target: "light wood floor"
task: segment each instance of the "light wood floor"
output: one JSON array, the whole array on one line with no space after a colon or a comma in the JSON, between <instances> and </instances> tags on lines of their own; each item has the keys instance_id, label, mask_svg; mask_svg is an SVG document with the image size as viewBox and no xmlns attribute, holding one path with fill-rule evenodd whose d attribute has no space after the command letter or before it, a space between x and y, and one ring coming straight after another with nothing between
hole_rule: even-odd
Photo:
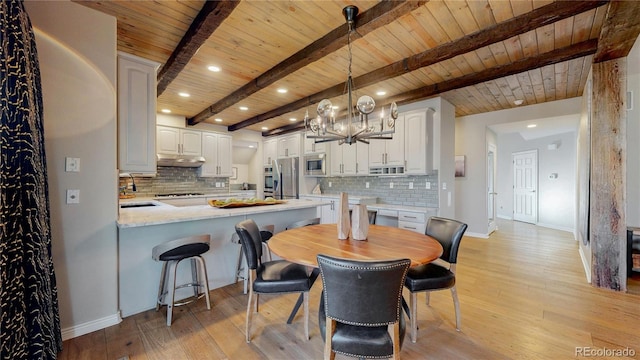
<instances>
[{"instance_id":1,"label":"light wood floor","mask_svg":"<svg viewBox=\"0 0 640 360\"><path fill-rule=\"evenodd\" d=\"M636 353L631 358L640 358L640 277L629 282L632 293L621 293L593 288L586 282L576 243L569 233L501 220L497 231L488 239L464 237L459 254L457 282L462 314L462 332L456 332L453 306L449 290L432 293L430 308L423 303L419 307L419 338L415 345L406 338L401 351L402 359L575 359L577 346L615 350L630 348ZM244 339L244 318L247 298L239 284L211 291L212 309L208 312L201 299L195 304L176 308L173 326L166 327L164 312L149 311L127 318L119 325L66 341L59 359L182 359L322 359L323 345L317 325L317 316L311 316L310 341L302 340L303 326L300 313L290 326L285 323L297 295L262 296L260 313L254 315L253 342L247 345ZM316 314L321 284L317 284L311 292L311 313Z\"/></svg>"}]
</instances>

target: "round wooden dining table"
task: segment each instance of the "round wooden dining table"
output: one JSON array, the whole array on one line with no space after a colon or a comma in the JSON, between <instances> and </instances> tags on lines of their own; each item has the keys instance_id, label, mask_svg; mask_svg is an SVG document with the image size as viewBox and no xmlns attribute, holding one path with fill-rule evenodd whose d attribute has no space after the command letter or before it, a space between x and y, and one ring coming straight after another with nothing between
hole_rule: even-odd
<instances>
[{"instance_id":1,"label":"round wooden dining table","mask_svg":"<svg viewBox=\"0 0 640 360\"><path fill-rule=\"evenodd\" d=\"M317 267L316 255L323 254L340 258L365 261L387 260L409 258L412 266L429 263L442 255L443 249L438 241L427 235L400 228L378 225L369 225L367 240L338 239L337 224L319 224L292 229L277 233L268 241L270 251L283 259L299 264Z\"/></svg>"}]
</instances>

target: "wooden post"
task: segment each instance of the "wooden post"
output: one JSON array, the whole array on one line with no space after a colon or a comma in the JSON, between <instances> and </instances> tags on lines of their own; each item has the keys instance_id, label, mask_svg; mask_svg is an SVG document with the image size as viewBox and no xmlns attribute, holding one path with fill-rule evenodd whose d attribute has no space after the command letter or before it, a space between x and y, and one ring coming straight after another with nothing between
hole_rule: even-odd
<instances>
[{"instance_id":1,"label":"wooden post","mask_svg":"<svg viewBox=\"0 0 640 360\"><path fill-rule=\"evenodd\" d=\"M626 57L604 62L593 64L593 84L591 120L591 158L590 227L590 233L592 260L592 285L626 292L626 219L625 214L626 180Z\"/></svg>"}]
</instances>

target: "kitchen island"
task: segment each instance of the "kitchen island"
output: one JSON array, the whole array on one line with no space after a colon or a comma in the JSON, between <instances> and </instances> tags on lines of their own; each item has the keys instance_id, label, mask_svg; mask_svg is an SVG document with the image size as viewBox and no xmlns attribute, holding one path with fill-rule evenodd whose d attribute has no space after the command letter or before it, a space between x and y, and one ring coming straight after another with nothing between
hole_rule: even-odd
<instances>
[{"instance_id":1,"label":"kitchen island","mask_svg":"<svg viewBox=\"0 0 640 360\"><path fill-rule=\"evenodd\" d=\"M206 263L210 290L231 284L235 281L235 273L240 246L230 241L236 223L249 218L254 219L259 226L273 224L276 232L283 231L288 225L296 221L316 217L318 206L329 205L321 201L309 201L293 199L281 204L226 209L213 207L208 205L182 206L172 206L153 199L137 199L133 201L123 201L120 205L131 206L119 209L118 230L118 297L121 316L126 317L155 307L162 264L151 259L152 247L166 241L198 234L211 234L210 250L203 255ZM189 262L183 262L178 270L177 283L185 283L190 276ZM188 297L191 293L190 289L179 289L176 293L176 299ZM211 302L215 308L215 297Z\"/></svg>"}]
</instances>

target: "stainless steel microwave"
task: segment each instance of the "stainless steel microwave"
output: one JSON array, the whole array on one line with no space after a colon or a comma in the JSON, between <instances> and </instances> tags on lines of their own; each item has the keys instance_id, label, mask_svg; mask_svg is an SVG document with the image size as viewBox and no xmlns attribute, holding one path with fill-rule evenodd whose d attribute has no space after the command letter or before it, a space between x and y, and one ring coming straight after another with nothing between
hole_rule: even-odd
<instances>
[{"instance_id":1,"label":"stainless steel microwave","mask_svg":"<svg viewBox=\"0 0 640 360\"><path fill-rule=\"evenodd\" d=\"M319 153L317 154L310 154L304 156L304 176L327 176L327 157L325 153Z\"/></svg>"}]
</instances>

